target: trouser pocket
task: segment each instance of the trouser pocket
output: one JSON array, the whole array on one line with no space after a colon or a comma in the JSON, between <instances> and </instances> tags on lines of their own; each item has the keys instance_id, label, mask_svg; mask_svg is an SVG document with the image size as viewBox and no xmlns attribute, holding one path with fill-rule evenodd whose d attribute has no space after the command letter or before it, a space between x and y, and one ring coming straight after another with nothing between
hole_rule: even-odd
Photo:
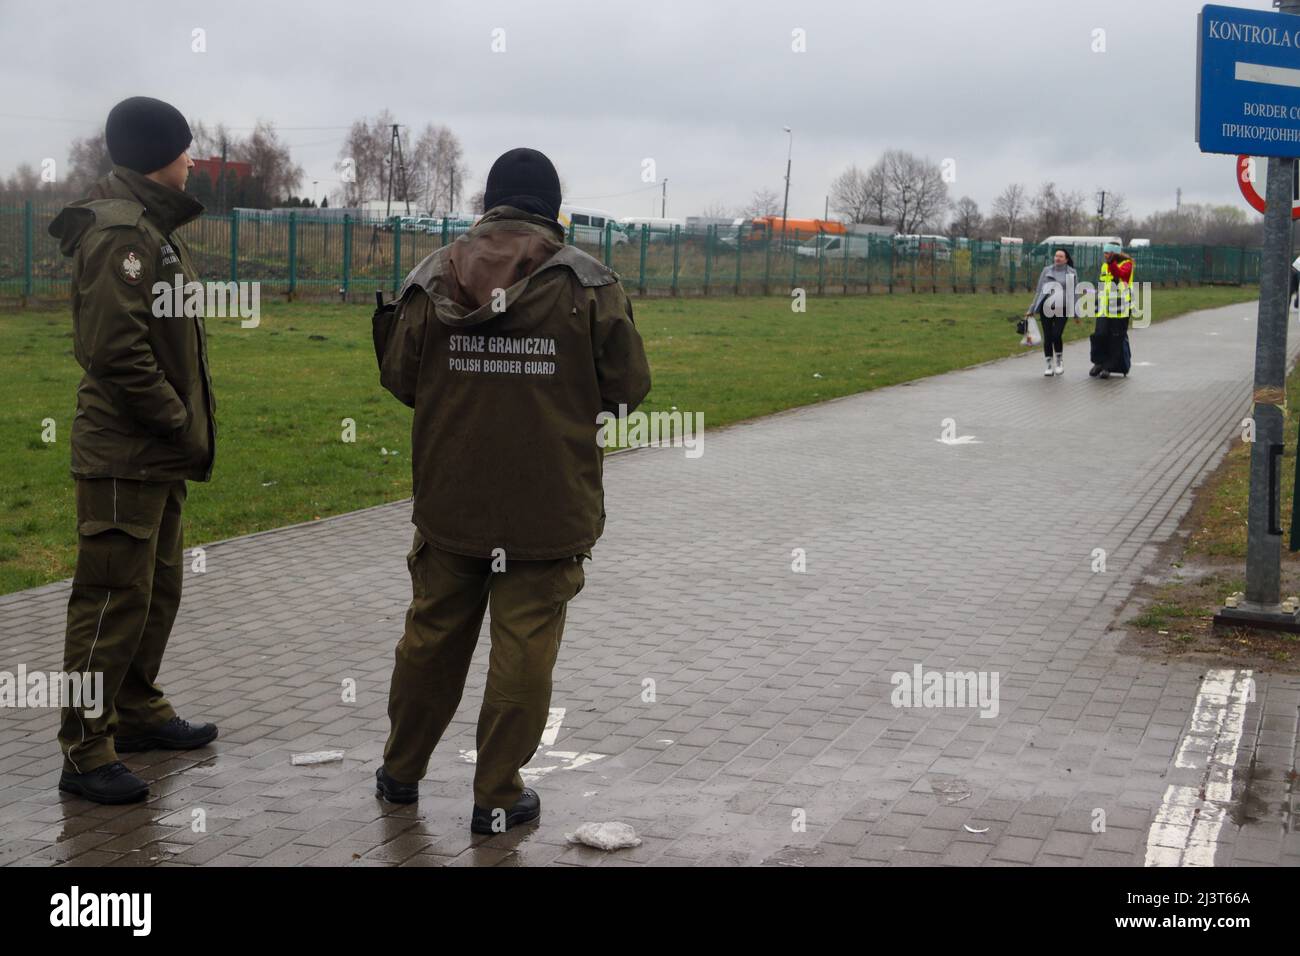
<instances>
[{"instance_id":1,"label":"trouser pocket","mask_svg":"<svg viewBox=\"0 0 1300 956\"><path fill-rule=\"evenodd\" d=\"M576 597L585 585L585 562L590 559L590 553L583 553L570 558L560 559L557 563L557 572L554 577L552 597L553 603L564 604Z\"/></svg>"}]
</instances>

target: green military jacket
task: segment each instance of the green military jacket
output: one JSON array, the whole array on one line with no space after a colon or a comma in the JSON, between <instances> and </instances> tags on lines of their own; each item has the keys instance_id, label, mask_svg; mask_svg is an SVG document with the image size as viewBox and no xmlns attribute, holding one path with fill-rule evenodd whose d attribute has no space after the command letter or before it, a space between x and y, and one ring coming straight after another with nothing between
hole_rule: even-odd
<instances>
[{"instance_id":1,"label":"green military jacket","mask_svg":"<svg viewBox=\"0 0 1300 956\"><path fill-rule=\"evenodd\" d=\"M64 255L73 258L72 297L75 357L85 372L77 392L77 409L71 431L72 473L75 478L110 477L151 481L208 480L212 471L216 438L215 413L203 317L162 314L155 284L199 281L187 249L175 231L201 214L204 207L190 196L118 165L91 191L89 198L65 206L48 228Z\"/></svg>"},{"instance_id":2,"label":"green military jacket","mask_svg":"<svg viewBox=\"0 0 1300 956\"><path fill-rule=\"evenodd\" d=\"M603 451L597 440L600 413L635 410L650 389L650 371L629 301L615 273L576 247L566 246L558 222L504 205L490 210L468 233L424 259L407 277L395 304L377 310L373 329L382 385L415 411L412 434L413 520L423 537L446 551L489 558L500 548L507 559L546 560L588 553L604 527Z\"/></svg>"}]
</instances>

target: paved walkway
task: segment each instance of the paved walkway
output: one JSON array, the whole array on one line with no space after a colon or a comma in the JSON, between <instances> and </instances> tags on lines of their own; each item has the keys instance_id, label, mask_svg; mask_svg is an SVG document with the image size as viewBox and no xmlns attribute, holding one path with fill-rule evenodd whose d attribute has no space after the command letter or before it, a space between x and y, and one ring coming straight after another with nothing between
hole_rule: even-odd
<instances>
[{"instance_id":1,"label":"paved walkway","mask_svg":"<svg viewBox=\"0 0 1300 956\"><path fill-rule=\"evenodd\" d=\"M1300 864L1294 779L1300 680L1127 656L1109 625L1189 506L1189 491L1219 458L1248 407L1256 307L1240 304L1133 332L1134 377L1103 382L1086 378L1086 342L1067 346L1065 378L1044 380L1038 353L783 414L706 436L704 457L689 461L680 448L641 449L607 463L608 525L582 595L572 604L554 687L555 720L530 772L545 802L541 826L486 839L468 834L474 724L483 686L487 641L480 645L464 702L422 785L419 807L392 809L372 796L372 775L383 748L392 653L410 590L403 560L411 538L407 502L211 546L205 575L191 574L162 680L183 715L220 722L221 739L203 753L131 755L126 762L154 784L149 803L104 809L58 794L54 712L0 711L0 863L104 865L889 864ZM67 586L64 582L0 599L0 669L59 667ZM1000 679L996 717L972 707L894 707L891 674L973 670ZM613 855L565 843L579 822L629 821L645 843ZM292 767L291 754L342 749L342 762ZM944 418L955 419L956 444L939 441ZM342 702L341 684L356 681L356 703ZM791 571L794 549L804 549L806 572ZM1105 549L1105 572L1093 571L1096 549Z\"/></svg>"}]
</instances>

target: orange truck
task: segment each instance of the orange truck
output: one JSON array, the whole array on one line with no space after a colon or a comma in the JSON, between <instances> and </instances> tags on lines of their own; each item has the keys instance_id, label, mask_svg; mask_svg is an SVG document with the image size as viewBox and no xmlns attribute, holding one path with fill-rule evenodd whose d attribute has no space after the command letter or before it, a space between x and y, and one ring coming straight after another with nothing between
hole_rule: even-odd
<instances>
[{"instance_id":1,"label":"orange truck","mask_svg":"<svg viewBox=\"0 0 1300 956\"><path fill-rule=\"evenodd\" d=\"M749 237L750 242L762 242L769 239L780 241L784 235L785 241L797 243L821 235L843 235L847 231L843 222L821 219L783 219L778 216L765 216L752 219Z\"/></svg>"}]
</instances>

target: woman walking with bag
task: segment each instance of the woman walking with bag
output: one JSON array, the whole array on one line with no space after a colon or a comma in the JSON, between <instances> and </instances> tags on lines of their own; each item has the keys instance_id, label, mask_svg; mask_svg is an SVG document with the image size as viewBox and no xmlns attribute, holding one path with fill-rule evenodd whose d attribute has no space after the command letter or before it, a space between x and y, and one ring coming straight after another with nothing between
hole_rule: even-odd
<instances>
[{"instance_id":1,"label":"woman walking with bag","mask_svg":"<svg viewBox=\"0 0 1300 956\"><path fill-rule=\"evenodd\" d=\"M1058 247L1053 253L1053 262L1043 268L1039 278L1033 302L1025 314L1027 318L1036 314L1041 316L1043 329L1043 345L1046 361L1044 376L1063 375L1063 332L1068 318L1074 315L1074 294L1076 274L1070 253L1064 248Z\"/></svg>"}]
</instances>

